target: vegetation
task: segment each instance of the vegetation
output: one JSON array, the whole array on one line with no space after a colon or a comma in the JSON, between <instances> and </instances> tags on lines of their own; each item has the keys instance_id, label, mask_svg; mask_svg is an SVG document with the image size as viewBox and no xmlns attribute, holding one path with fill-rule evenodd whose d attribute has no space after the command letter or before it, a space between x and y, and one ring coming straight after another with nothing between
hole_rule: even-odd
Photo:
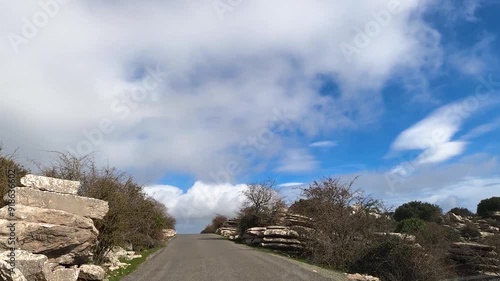
<instances>
[{"instance_id":1,"label":"vegetation","mask_svg":"<svg viewBox=\"0 0 500 281\"><path fill-rule=\"evenodd\" d=\"M94 263L101 263L104 255L112 246L124 246L132 244L136 252L160 246L163 241L162 230L168 228L175 228L175 218L171 216L165 206L145 193L142 186L136 183L132 177L118 171L112 167L106 167L98 168L90 155L80 157L67 153L56 152L57 156L54 162L47 165L36 163L42 175L70 180L77 180L82 183L78 193L83 196L106 200L109 204L109 213L101 220L94 220L95 225L99 232L98 238L99 242L94 251ZM7 182L7 170L16 169L17 185L21 184L18 180L29 172L25 167L16 162L15 154L4 155L0 147L0 194L6 194L8 189ZM4 200L0 200L1 207L5 205Z\"/></svg>"},{"instance_id":2,"label":"vegetation","mask_svg":"<svg viewBox=\"0 0 500 281\"><path fill-rule=\"evenodd\" d=\"M468 209L466 208L458 207L454 207L456 208L452 208L449 212L454 214L457 215L465 217L470 217L476 215Z\"/></svg>"},{"instance_id":3,"label":"vegetation","mask_svg":"<svg viewBox=\"0 0 500 281\"><path fill-rule=\"evenodd\" d=\"M216 231L226 223L228 219L227 217L219 214L217 214L212 220L212 222L208 225L201 231L201 234L212 233L216 233Z\"/></svg>"},{"instance_id":4,"label":"vegetation","mask_svg":"<svg viewBox=\"0 0 500 281\"><path fill-rule=\"evenodd\" d=\"M247 229L252 227L273 225L277 223L278 213L282 211L286 206L283 200L275 190L273 189L274 183L273 181L266 181L256 184L250 184L248 188L243 193L245 197L244 203L239 212L238 218L240 218L239 229L240 234L243 234Z\"/></svg>"},{"instance_id":5,"label":"vegetation","mask_svg":"<svg viewBox=\"0 0 500 281\"><path fill-rule=\"evenodd\" d=\"M409 218L411 219L406 219L399 222L395 231L401 233L414 234L424 230L426 227L426 222L418 218Z\"/></svg>"},{"instance_id":6,"label":"vegetation","mask_svg":"<svg viewBox=\"0 0 500 281\"><path fill-rule=\"evenodd\" d=\"M488 218L490 217L490 213L493 212L500 211L500 197L490 197L492 198L485 199L481 201L480 202L477 207L477 214L482 217L484 218Z\"/></svg>"},{"instance_id":7,"label":"vegetation","mask_svg":"<svg viewBox=\"0 0 500 281\"><path fill-rule=\"evenodd\" d=\"M442 210L439 206L432 204L424 202L417 201L413 201L404 204L400 206L395 210L394 215L394 219L397 221L401 221L407 219L414 218L418 218L428 222L442 222Z\"/></svg>"},{"instance_id":8,"label":"vegetation","mask_svg":"<svg viewBox=\"0 0 500 281\"><path fill-rule=\"evenodd\" d=\"M92 158L88 155L80 157L67 153L59 153L56 160L48 166L38 165L43 175L70 180L77 180L81 181L80 195L108 201L109 207L109 212L103 219L94 221L99 233L98 239L99 243L94 252L94 258L97 263L102 262L103 257L112 246L121 246L132 244L136 251L157 247L162 243L162 229L175 228L175 218L169 215L165 206L146 194L141 186L135 182L132 177L111 167L98 168Z\"/></svg>"},{"instance_id":9,"label":"vegetation","mask_svg":"<svg viewBox=\"0 0 500 281\"><path fill-rule=\"evenodd\" d=\"M2 197L7 193L9 188L8 185L8 170L15 170L17 179L16 180L16 186L20 186L20 178L27 174L29 171L22 165L17 162L16 156L15 152L11 154L4 154L2 147L0 143L0 193ZM2 199L0 202L0 208L8 204Z\"/></svg>"}]
</instances>

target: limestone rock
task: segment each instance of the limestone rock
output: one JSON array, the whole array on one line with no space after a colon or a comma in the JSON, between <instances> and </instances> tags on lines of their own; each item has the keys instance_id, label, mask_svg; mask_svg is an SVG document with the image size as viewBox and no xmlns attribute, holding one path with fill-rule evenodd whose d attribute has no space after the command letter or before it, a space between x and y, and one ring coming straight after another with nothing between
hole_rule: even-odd
<instances>
[{"instance_id":1,"label":"limestone rock","mask_svg":"<svg viewBox=\"0 0 500 281\"><path fill-rule=\"evenodd\" d=\"M162 232L162 236L164 240L166 240L175 236L176 234L176 230L172 229L163 229Z\"/></svg>"},{"instance_id":2,"label":"limestone rock","mask_svg":"<svg viewBox=\"0 0 500 281\"><path fill-rule=\"evenodd\" d=\"M43 255L36 254L32 254L23 250L17 250L13 252L7 251L0 253L0 258L2 261L9 262L10 256L13 253L15 256L16 269L17 267L24 277L31 281L44 281L43 268L46 261L47 263L47 257Z\"/></svg>"},{"instance_id":3,"label":"limestone rock","mask_svg":"<svg viewBox=\"0 0 500 281\"><path fill-rule=\"evenodd\" d=\"M73 181L65 180L54 178L29 174L19 179L24 186L53 192L69 194L77 194L78 190L80 186L80 181Z\"/></svg>"},{"instance_id":4,"label":"limestone rock","mask_svg":"<svg viewBox=\"0 0 500 281\"><path fill-rule=\"evenodd\" d=\"M347 280L358 281L378 281L381 279L372 276L359 274L348 274L346 273Z\"/></svg>"},{"instance_id":5,"label":"limestone rock","mask_svg":"<svg viewBox=\"0 0 500 281\"><path fill-rule=\"evenodd\" d=\"M76 268L61 268L57 269L57 267L55 270L49 273L46 277L47 281L77 281L80 271L80 269Z\"/></svg>"},{"instance_id":6,"label":"limestone rock","mask_svg":"<svg viewBox=\"0 0 500 281\"><path fill-rule=\"evenodd\" d=\"M272 237L293 238L299 238L299 234L296 231L288 229L269 229L269 228L264 232L264 236L267 237Z\"/></svg>"},{"instance_id":7,"label":"limestone rock","mask_svg":"<svg viewBox=\"0 0 500 281\"><path fill-rule=\"evenodd\" d=\"M17 204L41 208L59 210L85 217L96 219L102 219L107 213L109 209L108 203L106 201L69 194L63 194L38 190L26 187L16 187L16 202ZM7 195L3 198L7 201Z\"/></svg>"},{"instance_id":8,"label":"limestone rock","mask_svg":"<svg viewBox=\"0 0 500 281\"><path fill-rule=\"evenodd\" d=\"M86 218L62 211L17 205L15 213L15 227L17 243L17 247L28 252L38 254L44 254L50 259L66 255L70 255L77 261L81 263L85 262L91 254L91 248L97 240L98 232L91 219ZM12 246L8 244L7 238L11 234L7 226L12 223L8 213L8 205L0 209L0 250L7 250Z\"/></svg>"},{"instance_id":9,"label":"limestone rock","mask_svg":"<svg viewBox=\"0 0 500 281\"><path fill-rule=\"evenodd\" d=\"M4 260L0 260L0 280L9 281L28 281L23 275L19 269L15 267L11 273L11 268L12 268L9 263L5 262Z\"/></svg>"},{"instance_id":10,"label":"limestone rock","mask_svg":"<svg viewBox=\"0 0 500 281\"><path fill-rule=\"evenodd\" d=\"M102 267L95 265L82 265L80 268L80 272L78 278L79 280L83 280L96 281L103 280L105 276L105 271Z\"/></svg>"}]
</instances>

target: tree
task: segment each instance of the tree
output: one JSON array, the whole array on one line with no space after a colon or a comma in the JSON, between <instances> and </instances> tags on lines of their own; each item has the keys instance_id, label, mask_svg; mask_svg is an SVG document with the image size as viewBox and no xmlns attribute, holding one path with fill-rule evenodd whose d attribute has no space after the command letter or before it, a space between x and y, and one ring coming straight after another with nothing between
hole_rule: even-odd
<instances>
[{"instance_id":1,"label":"tree","mask_svg":"<svg viewBox=\"0 0 500 281\"><path fill-rule=\"evenodd\" d=\"M438 206L433 204L417 201L413 201L404 204L400 206L395 210L394 215L394 219L397 221L401 221L407 219L414 218L418 218L428 222L439 222L443 219L441 217L442 213L442 209Z\"/></svg>"},{"instance_id":2,"label":"tree","mask_svg":"<svg viewBox=\"0 0 500 281\"><path fill-rule=\"evenodd\" d=\"M250 184L247 189L242 192L245 197L245 200L239 214L240 221L239 224L239 229L241 235L249 228L259 226L266 226L276 224L278 220L278 215L286 206L282 198L274 188L274 181L263 181L265 182Z\"/></svg>"},{"instance_id":3,"label":"tree","mask_svg":"<svg viewBox=\"0 0 500 281\"><path fill-rule=\"evenodd\" d=\"M474 216L474 213L469 210L469 209L461 207L455 207L450 210L449 213L453 213L453 214L461 216L466 217Z\"/></svg>"},{"instance_id":4,"label":"tree","mask_svg":"<svg viewBox=\"0 0 500 281\"><path fill-rule=\"evenodd\" d=\"M500 211L500 197L492 197L490 198L481 200L477 207L477 214L482 217L485 218L489 218L491 214L491 212L495 212Z\"/></svg>"}]
</instances>

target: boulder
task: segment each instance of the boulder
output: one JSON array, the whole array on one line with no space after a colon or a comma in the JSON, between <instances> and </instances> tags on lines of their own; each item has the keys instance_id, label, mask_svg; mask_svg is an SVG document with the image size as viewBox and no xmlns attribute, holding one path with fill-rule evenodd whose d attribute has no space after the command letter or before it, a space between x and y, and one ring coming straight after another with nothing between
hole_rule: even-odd
<instances>
[{"instance_id":1,"label":"boulder","mask_svg":"<svg viewBox=\"0 0 500 281\"><path fill-rule=\"evenodd\" d=\"M47 281L77 281L79 276L80 270L79 268L56 268L55 270L49 273L46 277Z\"/></svg>"},{"instance_id":2,"label":"boulder","mask_svg":"<svg viewBox=\"0 0 500 281\"><path fill-rule=\"evenodd\" d=\"M176 234L176 230L172 229L163 229L162 232L162 236L164 240L166 240L175 236Z\"/></svg>"},{"instance_id":3,"label":"boulder","mask_svg":"<svg viewBox=\"0 0 500 281\"><path fill-rule=\"evenodd\" d=\"M0 260L7 262L9 261L11 253L15 253L15 259L16 267L22 274L25 278L31 281L45 281L43 270L44 265L48 260L46 256L38 254L32 254L23 250L16 250L13 252L7 251L0 253Z\"/></svg>"},{"instance_id":4,"label":"boulder","mask_svg":"<svg viewBox=\"0 0 500 281\"><path fill-rule=\"evenodd\" d=\"M17 204L41 208L59 210L85 217L96 219L102 219L107 213L109 209L108 203L106 201L69 194L64 194L38 190L26 187L17 187L15 199ZM4 200L8 199L6 194Z\"/></svg>"},{"instance_id":5,"label":"boulder","mask_svg":"<svg viewBox=\"0 0 500 281\"><path fill-rule=\"evenodd\" d=\"M91 219L86 218L62 211L17 205L15 212L15 230L17 243L17 247L31 253L46 255L50 259L54 259L66 255L70 255L74 260L70 262L83 263L91 256L91 248L97 241L98 232ZM13 221L9 220L8 205L0 209L0 250L8 250L13 245L9 245L7 240L10 235L10 231L8 227Z\"/></svg>"},{"instance_id":6,"label":"boulder","mask_svg":"<svg viewBox=\"0 0 500 281\"><path fill-rule=\"evenodd\" d=\"M21 184L27 187L35 188L41 190L67 194L77 194L78 190L80 186L80 181L73 181L65 180L54 178L29 174L20 179Z\"/></svg>"},{"instance_id":7,"label":"boulder","mask_svg":"<svg viewBox=\"0 0 500 281\"><path fill-rule=\"evenodd\" d=\"M9 263L5 262L4 260L0 260L0 280L5 281L28 281L23 275L19 269L15 268L11 271L12 268Z\"/></svg>"},{"instance_id":8,"label":"boulder","mask_svg":"<svg viewBox=\"0 0 500 281\"><path fill-rule=\"evenodd\" d=\"M95 265L82 265L80 268L80 272L78 278L78 280L83 280L96 281L103 280L105 276L105 271L102 267Z\"/></svg>"}]
</instances>

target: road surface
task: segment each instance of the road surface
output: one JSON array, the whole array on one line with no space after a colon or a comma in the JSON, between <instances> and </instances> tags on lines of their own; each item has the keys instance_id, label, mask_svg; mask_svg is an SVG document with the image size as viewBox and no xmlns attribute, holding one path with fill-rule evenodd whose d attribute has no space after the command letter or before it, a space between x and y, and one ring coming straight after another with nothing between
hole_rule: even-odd
<instances>
[{"instance_id":1,"label":"road surface","mask_svg":"<svg viewBox=\"0 0 500 281\"><path fill-rule=\"evenodd\" d=\"M204 234L202 235L179 235L171 241L167 247L163 249L145 263L136 271L124 279L124 281L239 281L289 281L332 280L341 281L345 280L341 274L331 272L272 254L234 243L216 235Z\"/></svg>"}]
</instances>

